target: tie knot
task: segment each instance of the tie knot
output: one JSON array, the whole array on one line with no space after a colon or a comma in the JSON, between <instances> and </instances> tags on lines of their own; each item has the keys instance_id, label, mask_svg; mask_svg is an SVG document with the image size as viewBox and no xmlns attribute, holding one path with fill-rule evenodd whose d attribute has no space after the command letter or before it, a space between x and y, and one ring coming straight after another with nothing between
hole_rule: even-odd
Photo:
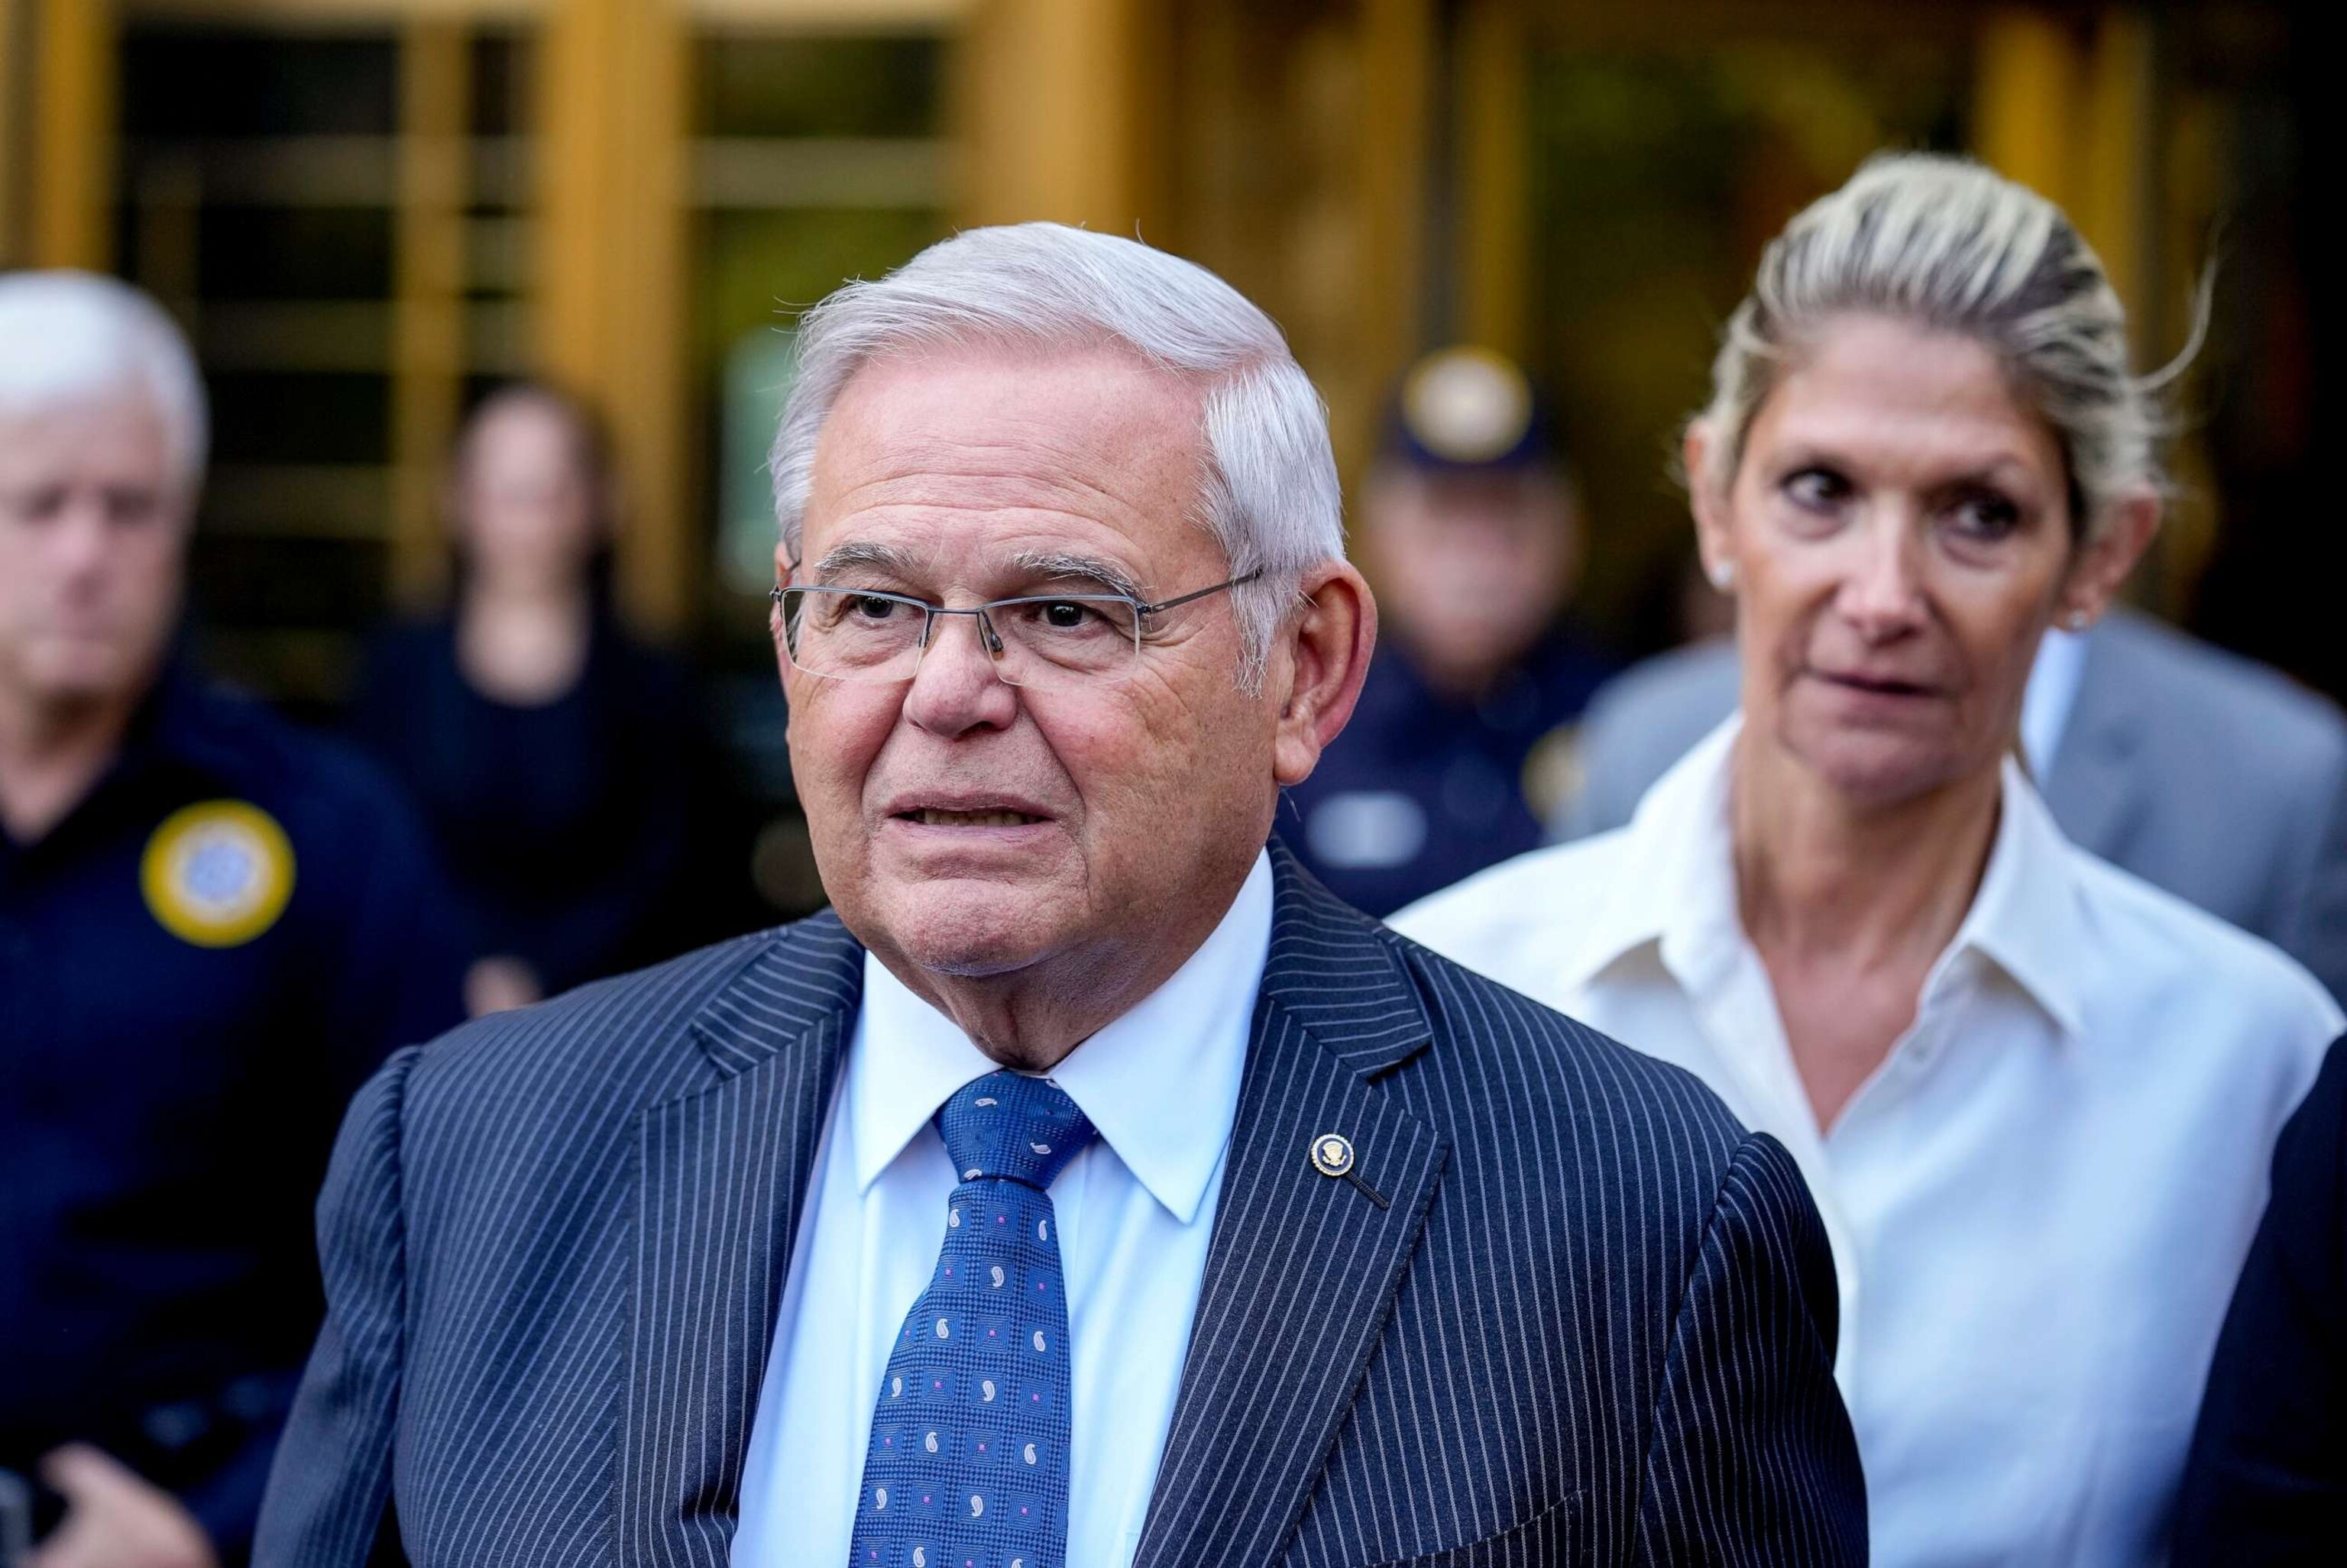
<instances>
[{"instance_id":1,"label":"tie knot","mask_svg":"<svg viewBox=\"0 0 2347 1568\"><path fill-rule=\"evenodd\" d=\"M960 1180L1004 1177L1044 1192L1097 1133L1072 1100L1052 1082L1004 1070L979 1078L955 1093L937 1115L937 1124Z\"/></svg>"}]
</instances>

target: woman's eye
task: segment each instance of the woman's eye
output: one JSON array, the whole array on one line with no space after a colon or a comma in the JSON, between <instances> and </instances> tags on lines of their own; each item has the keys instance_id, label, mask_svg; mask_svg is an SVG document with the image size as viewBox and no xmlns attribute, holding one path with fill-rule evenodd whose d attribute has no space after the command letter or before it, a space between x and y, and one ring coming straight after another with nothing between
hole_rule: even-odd
<instances>
[{"instance_id":1,"label":"woman's eye","mask_svg":"<svg viewBox=\"0 0 2347 1568\"><path fill-rule=\"evenodd\" d=\"M1796 504L1810 510L1827 510L1846 498L1850 492L1850 485L1840 475L1829 469L1812 468L1795 472L1783 482L1783 491Z\"/></svg>"},{"instance_id":2,"label":"woman's eye","mask_svg":"<svg viewBox=\"0 0 2347 1568\"><path fill-rule=\"evenodd\" d=\"M1983 495L1967 498L1957 504L1952 514L1956 525L1967 537L1990 541L2004 539L2016 530L2020 522L2019 510L2013 503L2000 496Z\"/></svg>"}]
</instances>

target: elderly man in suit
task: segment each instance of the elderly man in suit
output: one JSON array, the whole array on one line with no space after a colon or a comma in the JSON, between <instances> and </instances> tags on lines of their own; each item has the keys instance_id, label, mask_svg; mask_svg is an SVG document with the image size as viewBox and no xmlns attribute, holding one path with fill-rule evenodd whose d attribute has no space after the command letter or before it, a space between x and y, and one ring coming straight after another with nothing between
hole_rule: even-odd
<instances>
[{"instance_id":1,"label":"elderly man in suit","mask_svg":"<svg viewBox=\"0 0 2347 1568\"><path fill-rule=\"evenodd\" d=\"M1864 1558L1864 1502L1852 1438L1830 1377L1836 1289L1819 1218L1784 1148L1741 1130L1697 1083L1430 955L1330 898L1267 842L1279 788L1305 777L1353 707L1374 640L1371 597L1344 559L1325 412L1270 320L1210 273L1132 241L1042 224L970 231L814 311L773 461L783 533L775 609L794 764L833 911L467 1028L395 1060L352 1107L320 1213L331 1308L272 1487L259 1560L288 1568L359 1564L389 1517L415 1563L1210 1568L1244 1564L1850 1563Z\"/></svg>"},{"instance_id":2,"label":"elderly man in suit","mask_svg":"<svg viewBox=\"0 0 2347 1568\"><path fill-rule=\"evenodd\" d=\"M2335 707L2266 667L2217 649L2137 613L2118 611L2086 633L2049 632L2027 687L2022 725L2024 748L2057 823L2076 844L2291 953L2347 1002L2347 722ZM1554 828L1561 838L1578 838L1626 825L1646 789L1736 708L1738 675L1734 647L1709 641L1654 657L1618 677L1594 698L1577 746L1582 781Z\"/></svg>"}]
</instances>

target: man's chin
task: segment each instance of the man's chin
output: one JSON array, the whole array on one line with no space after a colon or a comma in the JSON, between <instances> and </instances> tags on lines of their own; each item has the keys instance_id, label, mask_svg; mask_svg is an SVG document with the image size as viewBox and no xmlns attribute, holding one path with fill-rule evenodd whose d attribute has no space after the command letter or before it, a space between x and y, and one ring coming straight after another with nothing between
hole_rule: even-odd
<instances>
[{"instance_id":1,"label":"man's chin","mask_svg":"<svg viewBox=\"0 0 2347 1568\"><path fill-rule=\"evenodd\" d=\"M928 881L915 887L885 891L870 905L878 928L866 938L868 946L884 942L921 971L963 978L989 978L1028 967L1063 944L1065 921L1081 894L1055 895L988 881L954 879Z\"/></svg>"}]
</instances>

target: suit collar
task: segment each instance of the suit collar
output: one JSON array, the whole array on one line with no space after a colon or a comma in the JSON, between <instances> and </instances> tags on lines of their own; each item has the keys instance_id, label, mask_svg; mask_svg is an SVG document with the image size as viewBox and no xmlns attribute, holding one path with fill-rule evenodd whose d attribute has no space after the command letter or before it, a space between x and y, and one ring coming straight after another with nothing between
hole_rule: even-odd
<instances>
[{"instance_id":1,"label":"suit collar","mask_svg":"<svg viewBox=\"0 0 2347 1568\"><path fill-rule=\"evenodd\" d=\"M621 1562L726 1568L738 1514L740 1481L779 1302L809 1179L860 995L862 950L828 912L783 930L694 1014L688 1028L715 1074L678 1096L648 1107L636 1120L635 1247L615 1502Z\"/></svg>"},{"instance_id":2,"label":"suit collar","mask_svg":"<svg viewBox=\"0 0 2347 1568\"><path fill-rule=\"evenodd\" d=\"M832 911L828 910L784 929L692 1017L689 1030L718 1073L730 1077L805 1042L811 1031L829 1023L844 1031L852 1023L861 998L863 950Z\"/></svg>"},{"instance_id":3,"label":"suit collar","mask_svg":"<svg viewBox=\"0 0 2347 1568\"><path fill-rule=\"evenodd\" d=\"M2074 843L2106 859L2115 857L2144 798L2137 751L2147 716L2145 693L2127 678L2128 640L2145 636L2132 613L2116 612L2088 634L2074 705L2045 780L2045 800Z\"/></svg>"},{"instance_id":4,"label":"suit collar","mask_svg":"<svg viewBox=\"0 0 2347 1568\"><path fill-rule=\"evenodd\" d=\"M1393 950L1397 938L1381 924L1336 898L1307 873L1283 842L1274 838L1266 849L1273 879L1272 937L1261 983L1261 993L1278 997L1332 1054L1365 1076L1373 1077L1409 1058L1431 1038L1427 1010ZM826 1021L851 1025L861 999L863 948L828 910L784 929L697 1013L689 1028L719 1072L735 1074L802 1040L809 1030Z\"/></svg>"},{"instance_id":5,"label":"suit collar","mask_svg":"<svg viewBox=\"0 0 2347 1568\"><path fill-rule=\"evenodd\" d=\"M2062 732L2070 728L2070 714L2078 706L2078 685L2086 671L2087 650L2094 647L2093 632L2071 632L2055 626L2038 640L2036 660L2029 666L2029 685L2021 697L2021 755L2032 774L2041 777L2053 770L2054 759L2062 754Z\"/></svg>"},{"instance_id":6,"label":"suit collar","mask_svg":"<svg viewBox=\"0 0 2347 1568\"><path fill-rule=\"evenodd\" d=\"M1398 938L1380 923L1336 898L1306 871L1283 842L1275 839L1269 846L1274 876L1274 920L1261 994L1279 1002L1326 1052L1367 1080L1404 1063L1430 1042L1431 1030L1424 1003L1396 953Z\"/></svg>"},{"instance_id":7,"label":"suit collar","mask_svg":"<svg viewBox=\"0 0 2347 1568\"><path fill-rule=\"evenodd\" d=\"M1256 1003L1238 1112L1182 1382L1137 1562L1139 1568L1186 1568L1278 1558L1318 1484L1414 1254L1449 1152L1446 1139L1374 1083L1430 1044L1428 1013L1390 932L1327 894L1275 842L1275 916L1270 957ZM1309 1156L1316 1141L1335 1133L1352 1147L1353 1168L1340 1177L1323 1175Z\"/></svg>"}]
</instances>

